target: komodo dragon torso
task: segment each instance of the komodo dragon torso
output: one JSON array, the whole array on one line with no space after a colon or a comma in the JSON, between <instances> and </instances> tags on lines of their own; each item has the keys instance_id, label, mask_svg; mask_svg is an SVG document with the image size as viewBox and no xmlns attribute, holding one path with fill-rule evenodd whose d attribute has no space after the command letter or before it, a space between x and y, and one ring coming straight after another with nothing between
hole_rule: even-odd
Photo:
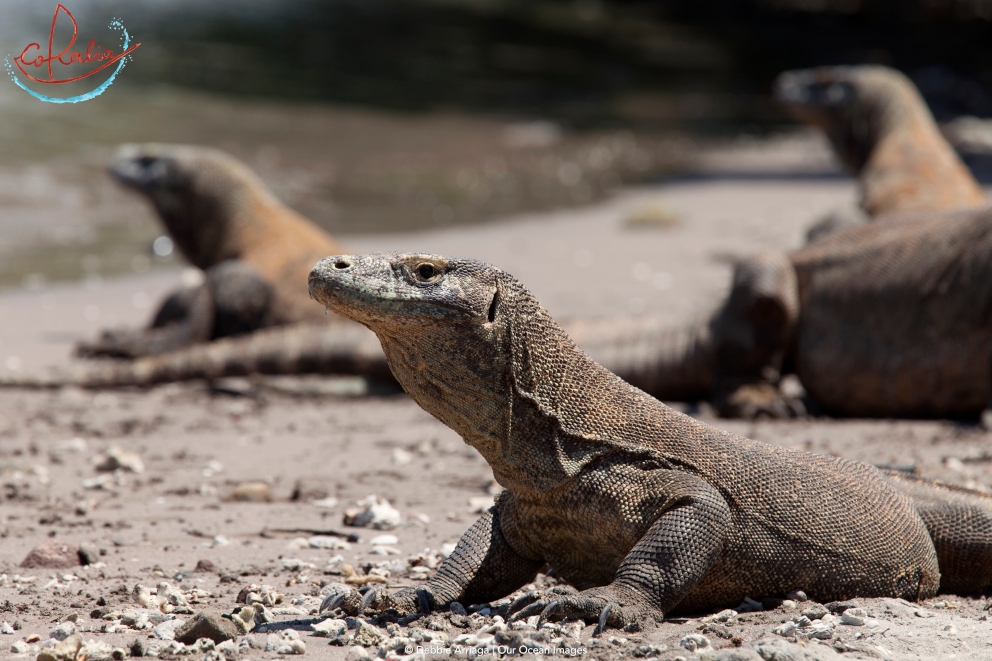
<instances>
[{"instance_id":1,"label":"komodo dragon torso","mask_svg":"<svg viewBox=\"0 0 992 661\"><path fill-rule=\"evenodd\" d=\"M203 285L178 292L166 300L150 328L137 331L108 331L98 341L80 346L80 354L131 357L164 353L212 339L254 331L259 328L316 320L327 323L322 310L308 299L301 285L316 258L342 248L313 223L281 204L255 174L233 157L215 149L180 145L147 144L122 146L110 170L118 180L148 197L180 252L206 275Z\"/></svg>"},{"instance_id":2,"label":"komodo dragon torso","mask_svg":"<svg viewBox=\"0 0 992 661\"><path fill-rule=\"evenodd\" d=\"M865 66L828 67L784 72L775 82L775 95L798 118L824 130L844 168L859 178L862 208L872 217L899 211L931 209L947 209L985 204L987 200L973 176L941 134L928 108L913 83L900 72L884 66Z\"/></svg>"},{"instance_id":3,"label":"komodo dragon torso","mask_svg":"<svg viewBox=\"0 0 992 661\"><path fill-rule=\"evenodd\" d=\"M344 598L345 608L394 607L408 612L434 604L479 603L504 597L530 581L546 562L574 588L521 599L512 608L518 618L540 613L543 620L575 616L613 626L629 626L670 614L738 604L745 596L780 595L798 587L822 602L859 596L928 597L937 591L939 576L934 546L911 501L873 467L851 461L762 444L721 431L674 411L593 362L561 330L525 288L504 272L476 260L405 254L330 257L320 261L309 276L312 296L377 333L394 375L419 405L457 432L484 456L507 491L469 530L424 589Z\"/></svg>"}]
</instances>

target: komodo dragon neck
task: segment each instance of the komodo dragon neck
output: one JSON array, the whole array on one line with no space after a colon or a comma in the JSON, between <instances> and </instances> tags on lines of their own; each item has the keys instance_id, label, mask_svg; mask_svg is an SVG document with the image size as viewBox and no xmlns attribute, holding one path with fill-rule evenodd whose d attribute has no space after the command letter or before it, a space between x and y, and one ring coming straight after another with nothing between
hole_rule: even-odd
<instances>
[{"instance_id":1,"label":"komodo dragon neck","mask_svg":"<svg viewBox=\"0 0 992 661\"><path fill-rule=\"evenodd\" d=\"M669 418L682 416L607 371L582 352L522 285L506 273L485 265L497 274L489 290L463 293L466 299L476 298L482 314L451 324L421 326L371 323L352 309L330 303L334 311L368 325L379 337L390 366L398 381L419 405L455 431L484 456L501 485L514 490L547 491L576 475L583 467L610 452L618 450L658 458L677 454L664 451L668 442L675 443ZM650 449L627 440L636 436L628 426L640 423L643 434L646 409L657 409L649 435L659 443Z\"/></svg>"}]
</instances>

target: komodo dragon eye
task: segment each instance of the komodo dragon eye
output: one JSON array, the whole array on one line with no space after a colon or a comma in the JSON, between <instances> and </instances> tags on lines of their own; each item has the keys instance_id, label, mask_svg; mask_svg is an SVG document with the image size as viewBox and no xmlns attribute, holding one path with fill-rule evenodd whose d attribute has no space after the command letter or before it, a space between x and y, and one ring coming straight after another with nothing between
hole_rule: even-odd
<instances>
[{"instance_id":1,"label":"komodo dragon eye","mask_svg":"<svg viewBox=\"0 0 992 661\"><path fill-rule=\"evenodd\" d=\"M415 271L421 279L426 281L432 279L437 273L437 269L432 264L426 263L422 263L415 268Z\"/></svg>"}]
</instances>

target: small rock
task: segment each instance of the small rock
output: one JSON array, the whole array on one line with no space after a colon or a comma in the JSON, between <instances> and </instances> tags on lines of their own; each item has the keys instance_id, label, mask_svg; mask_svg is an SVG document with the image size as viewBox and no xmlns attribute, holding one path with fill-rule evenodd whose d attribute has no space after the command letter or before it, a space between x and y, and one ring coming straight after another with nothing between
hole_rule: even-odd
<instances>
[{"instance_id":1,"label":"small rock","mask_svg":"<svg viewBox=\"0 0 992 661\"><path fill-rule=\"evenodd\" d=\"M96 470L102 472L112 472L118 470L122 470L135 473L143 473L145 469L142 459L138 454L125 450L118 446L114 445L109 448L101 455L97 456L94 460Z\"/></svg>"},{"instance_id":2,"label":"small rock","mask_svg":"<svg viewBox=\"0 0 992 661\"><path fill-rule=\"evenodd\" d=\"M33 548L20 564L21 568L66 568L80 566L82 563L79 556L79 548L51 538L43 541Z\"/></svg>"},{"instance_id":3,"label":"small rock","mask_svg":"<svg viewBox=\"0 0 992 661\"><path fill-rule=\"evenodd\" d=\"M306 646L303 640L289 640L278 646L275 650L277 654L304 654L306 651Z\"/></svg>"},{"instance_id":4,"label":"small rock","mask_svg":"<svg viewBox=\"0 0 992 661\"><path fill-rule=\"evenodd\" d=\"M346 656L346 661L368 661L372 658L369 652L363 647L355 645L349 648L348 652Z\"/></svg>"},{"instance_id":5,"label":"small rock","mask_svg":"<svg viewBox=\"0 0 992 661\"><path fill-rule=\"evenodd\" d=\"M482 496L478 497L469 497L469 511L472 513L484 513L494 506L495 500L494 496Z\"/></svg>"},{"instance_id":6,"label":"small rock","mask_svg":"<svg viewBox=\"0 0 992 661\"><path fill-rule=\"evenodd\" d=\"M321 535L323 536L313 536L305 540L308 547L335 550L347 550L351 548L348 542L337 537Z\"/></svg>"},{"instance_id":7,"label":"small rock","mask_svg":"<svg viewBox=\"0 0 992 661\"><path fill-rule=\"evenodd\" d=\"M67 621L60 624L50 632L50 637L59 641L63 641L67 639L75 633L76 633L76 626L74 622L70 621Z\"/></svg>"},{"instance_id":8,"label":"small rock","mask_svg":"<svg viewBox=\"0 0 992 661\"><path fill-rule=\"evenodd\" d=\"M23 640L19 640L14 642L11 646L10 651L15 654L27 654L30 650L30 645Z\"/></svg>"},{"instance_id":9,"label":"small rock","mask_svg":"<svg viewBox=\"0 0 992 661\"><path fill-rule=\"evenodd\" d=\"M861 608L850 608L841 613L840 622L847 625L856 626L863 626L867 620L867 614L865 610Z\"/></svg>"},{"instance_id":10,"label":"small rock","mask_svg":"<svg viewBox=\"0 0 992 661\"><path fill-rule=\"evenodd\" d=\"M400 512L393 507L386 499L380 500L373 494L364 499L357 502L358 509L352 508L344 512L344 524L359 527L370 526L377 529L389 530L396 527L401 523L402 519Z\"/></svg>"},{"instance_id":11,"label":"small rock","mask_svg":"<svg viewBox=\"0 0 992 661\"><path fill-rule=\"evenodd\" d=\"M382 643L387 638L379 630L363 621L359 619L356 633L354 637L354 644L366 647L375 647Z\"/></svg>"},{"instance_id":12,"label":"small rock","mask_svg":"<svg viewBox=\"0 0 992 661\"><path fill-rule=\"evenodd\" d=\"M175 631L174 640L186 644L192 644L201 638L207 638L217 643L236 638L239 634L238 627L232 621L222 617L219 613L207 612L198 612L196 616L187 621Z\"/></svg>"},{"instance_id":13,"label":"small rock","mask_svg":"<svg viewBox=\"0 0 992 661\"><path fill-rule=\"evenodd\" d=\"M788 621L783 623L774 629L773 628L773 633L785 637L793 637L799 627L798 624L792 621Z\"/></svg>"},{"instance_id":14,"label":"small rock","mask_svg":"<svg viewBox=\"0 0 992 661\"><path fill-rule=\"evenodd\" d=\"M383 534L372 538L369 542L372 545L395 545L399 543L398 539L395 535L389 534Z\"/></svg>"},{"instance_id":15,"label":"small rock","mask_svg":"<svg viewBox=\"0 0 992 661\"><path fill-rule=\"evenodd\" d=\"M84 566L96 564L99 560L99 550L93 547L85 545L81 545L78 550L79 563Z\"/></svg>"},{"instance_id":16,"label":"small rock","mask_svg":"<svg viewBox=\"0 0 992 661\"><path fill-rule=\"evenodd\" d=\"M230 501L243 502L272 502L276 499L268 483L257 481L239 483L226 499Z\"/></svg>"},{"instance_id":17,"label":"small rock","mask_svg":"<svg viewBox=\"0 0 992 661\"><path fill-rule=\"evenodd\" d=\"M700 634L689 634L680 640L679 645L683 648L690 652L701 652L710 649L710 641L704 636Z\"/></svg>"},{"instance_id":18,"label":"small rock","mask_svg":"<svg viewBox=\"0 0 992 661\"><path fill-rule=\"evenodd\" d=\"M461 603L457 602L452 602L449 607L450 612L455 615L463 616L467 616L467 611Z\"/></svg>"},{"instance_id":19,"label":"small rock","mask_svg":"<svg viewBox=\"0 0 992 661\"><path fill-rule=\"evenodd\" d=\"M714 614L701 619L702 622L713 622L724 623L738 615L737 611L730 609L726 609Z\"/></svg>"},{"instance_id":20,"label":"small rock","mask_svg":"<svg viewBox=\"0 0 992 661\"><path fill-rule=\"evenodd\" d=\"M214 573L218 573L218 568L209 560L202 559L197 562L194 572Z\"/></svg>"},{"instance_id":21,"label":"small rock","mask_svg":"<svg viewBox=\"0 0 992 661\"><path fill-rule=\"evenodd\" d=\"M82 639L77 633L42 650L37 657L37 661L72 661L76 658L79 651L82 646Z\"/></svg>"},{"instance_id":22,"label":"small rock","mask_svg":"<svg viewBox=\"0 0 992 661\"><path fill-rule=\"evenodd\" d=\"M7 621L3 621L0 625L0 634L6 634L10 635L15 633L15 631L11 625Z\"/></svg>"},{"instance_id":23,"label":"small rock","mask_svg":"<svg viewBox=\"0 0 992 661\"><path fill-rule=\"evenodd\" d=\"M828 610L824 605L816 604L801 611L801 614L811 620L817 620L828 614Z\"/></svg>"},{"instance_id":24,"label":"small rock","mask_svg":"<svg viewBox=\"0 0 992 661\"><path fill-rule=\"evenodd\" d=\"M314 632L314 636L319 637L334 638L346 632L348 627L344 620L336 619L327 619L319 623L311 625Z\"/></svg>"},{"instance_id":25,"label":"small rock","mask_svg":"<svg viewBox=\"0 0 992 661\"><path fill-rule=\"evenodd\" d=\"M155 626L152 633L158 638L164 640L174 640L175 638L176 630L184 624L184 620L175 619L165 621Z\"/></svg>"},{"instance_id":26,"label":"small rock","mask_svg":"<svg viewBox=\"0 0 992 661\"><path fill-rule=\"evenodd\" d=\"M392 464L398 466L403 466L411 463L413 456L409 451L401 448L394 448L391 455Z\"/></svg>"},{"instance_id":27,"label":"small rock","mask_svg":"<svg viewBox=\"0 0 992 661\"><path fill-rule=\"evenodd\" d=\"M786 598L793 601L800 602L808 601L808 597L804 591L800 590L795 590L790 592L786 596Z\"/></svg>"}]
</instances>

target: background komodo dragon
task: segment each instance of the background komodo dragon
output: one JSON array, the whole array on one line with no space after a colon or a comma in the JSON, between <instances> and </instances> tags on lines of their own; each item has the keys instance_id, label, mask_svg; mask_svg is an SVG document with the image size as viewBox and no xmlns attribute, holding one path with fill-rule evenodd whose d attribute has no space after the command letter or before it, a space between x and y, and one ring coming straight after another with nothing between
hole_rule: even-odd
<instances>
[{"instance_id":1,"label":"background komodo dragon","mask_svg":"<svg viewBox=\"0 0 992 661\"><path fill-rule=\"evenodd\" d=\"M673 410L604 369L581 351L521 284L499 269L475 260L424 255L391 253L323 258L310 274L310 290L318 300L375 331L397 379L420 406L457 432L487 460L506 492L467 532L423 589L407 588L391 595L350 592L329 597L325 604L355 612L369 605L409 612L453 602L480 603L505 597L530 581L546 563L572 587L527 595L510 606L516 619L540 613L542 621L574 616L621 628L666 615L736 605L746 597L781 595L798 588L820 601L879 596L929 598L941 587L966 585L969 592L988 588L992 574L992 497L968 494L984 506L964 513L940 489L913 482L913 490L925 491L930 518L925 525L910 499L874 468L857 462L759 443L714 428ZM958 551L971 560L939 567L938 561ZM931 540L926 524L945 527L947 533Z\"/></svg>"},{"instance_id":2,"label":"background komodo dragon","mask_svg":"<svg viewBox=\"0 0 992 661\"><path fill-rule=\"evenodd\" d=\"M117 179L148 198L181 253L206 276L202 285L178 291L166 299L148 329L105 331L97 341L80 345L79 354L130 357L160 354L216 338L240 334L266 327L305 321L328 322L320 308L310 302L302 285L312 264L323 255L341 251L341 246L314 224L279 202L267 187L248 167L228 154L212 148L179 145L147 144L121 146L110 170Z\"/></svg>"},{"instance_id":3,"label":"background komodo dragon","mask_svg":"<svg viewBox=\"0 0 992 661\"><path fill-rule=\"evenodd\" d=\"M986 204L988 200L973 176L940 132L926 104L911 81L901 73L885 66L864 65L860 66L827 67L783 72L776 80L774 94L797 118L818 127L826 134L843 166L859 179L862 207L872 217L899 211L958 208Z\"/></svg>"},{"instance_id":4,"label":"background komodo dragon","mask_svg":"<svg viewBox=\"0 0 992 661\"><path fill-rule=\"evenodd\" d=\"M992 395L992 250L992 207L950 211L895 214L863 226L843 230L788 255L768 253L739 263L727 301L707 321L675 329L652 320L571 320L564 325L570 336L598 362L639 388L667 401L713 400L724 415L789 415L799 404L780 395L776 386L780 374L795 371L813 402L827 413L862 416L971 416L981 414ZM0 385L29 386L71 384L89 387L148 385L165 381L265 373L348 372L388 379L389 369L373 337L361 329L340 333L319 325L297 325L225 340L131 363L86 366L47 376L10 374L0 378Z\"/></svg>"}]
</instances>

